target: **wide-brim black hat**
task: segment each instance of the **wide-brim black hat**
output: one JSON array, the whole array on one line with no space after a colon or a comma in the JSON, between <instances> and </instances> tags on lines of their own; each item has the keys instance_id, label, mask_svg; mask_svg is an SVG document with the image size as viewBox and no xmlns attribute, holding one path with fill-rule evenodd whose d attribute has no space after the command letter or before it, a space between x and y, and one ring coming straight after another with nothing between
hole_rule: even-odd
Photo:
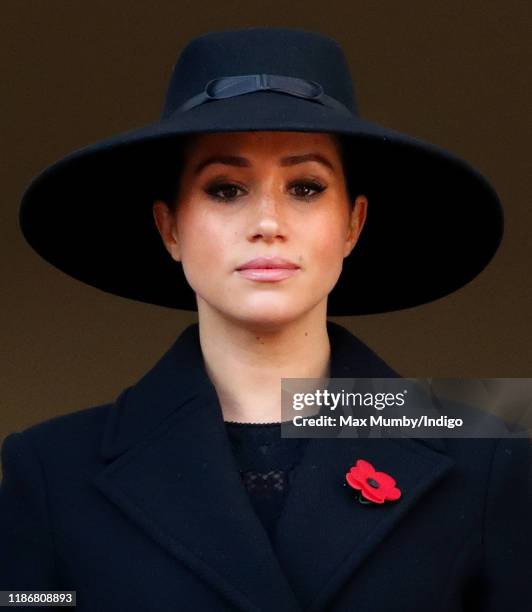
<instances>
[{"instance_id":1,"label":"wide-brim black hat","mask_svg":"<svg viewBox=\"0 0 532 612\"><path fill-rule=\"evenodd\" d=\"M322 34L287 28L250 28L208 33L189 42L180 55L174 68L160 120L78 150L47 168L32 181L22 197L19 219L24 238L45 260L71 276L107 292L148 303L186 310L196 310L195 294L187 283L181 264L171 258L156 227L151 209L173 146L186 134L264 130L338 133L345 147L346 172L369 200L367 219L357 245L345 261L340 279L328 298L328 314L334 316L389 312L429 302L461 288L483 270L499 246L503 231L503 213L498 197L488 181L465 161L434 145L359 118L350 73L344 53L336 41Z\"/></svg>"}]
</instances>

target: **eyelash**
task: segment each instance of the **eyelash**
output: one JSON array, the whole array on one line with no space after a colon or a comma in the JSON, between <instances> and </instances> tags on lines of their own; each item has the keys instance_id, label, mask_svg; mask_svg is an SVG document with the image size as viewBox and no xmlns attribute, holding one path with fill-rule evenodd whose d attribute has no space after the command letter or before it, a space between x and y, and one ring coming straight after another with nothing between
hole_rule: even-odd
<instances>
[{"instance_id":1,"label":"eyelash","mask_svg":"<svg viewBox=\"0 0 532 612\"><path fill-rule=\"evenodd\" d=\"M210 197L216 200L226 202L234 201L239 196L227 198L216 195L217 192L224 188L230 188L235 187L239 189L243 189L240 186L234 183L226 181L227 182L218 182L211 185L206 188L205 191ZM296 186L302 186L310 188L316 192L315 194L304 196L294 196L302 200L309 201L318 196L327 188L317 181L312 180L304 180L302 181L295 181L290 184L289 188Z\"/></svg>"}]
</instances>

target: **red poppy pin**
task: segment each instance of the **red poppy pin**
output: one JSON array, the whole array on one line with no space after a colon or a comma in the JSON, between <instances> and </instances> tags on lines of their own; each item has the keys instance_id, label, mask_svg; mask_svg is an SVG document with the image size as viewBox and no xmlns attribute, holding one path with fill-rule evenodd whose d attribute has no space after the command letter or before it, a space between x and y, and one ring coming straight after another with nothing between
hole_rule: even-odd
<instances>
[{"instance_id":1,"label":"red poppy pin","mask_svg":"<svg viewBox=\"0 0 532 612\"><path fill-rule=\"evenodd\" d=\"M393 501L400 499L401 493L400 489L396 487L396 481L387 473L375 470L372 464L362 459L358 459L346 475L346 481L357 492L358 502L365 504L372 504L370 503L383 504L386 500Z\"/></svg>"}]
</instances>

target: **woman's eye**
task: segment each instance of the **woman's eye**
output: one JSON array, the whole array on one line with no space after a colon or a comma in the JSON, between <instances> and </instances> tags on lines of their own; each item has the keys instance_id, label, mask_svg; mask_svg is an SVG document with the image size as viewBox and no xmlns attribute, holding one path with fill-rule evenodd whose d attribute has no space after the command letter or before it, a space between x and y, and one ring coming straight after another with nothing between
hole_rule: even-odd
<instances>
[{"instance_id":1,"label":"woman's eye","mask_svg":"<svg viewBox=\"0 0 532 612\"><path fill-rule=\"evenodd\" d=\"M210 186L205 190L208 195L217 200L226 201L231 201L239 197L239 192L245 193L244 189L233 183L217 183ZM325 186L315 181L299 181L291 184L289 188L295 197L306 200L309 200L325 190Z\"/></svg>"},{"instance_id":2,"label":"woman's eye","mask_svg":"<svg viewBox=\"0 0 532 612\"><path fill-rule=\"evenodd\" d=\"M218 183L207 188L206 193L212 197L218 200L222 200L227 201L235 199L238 195L237 191L244 191L235 184L229 183Z\"/></svg>"},{"instance_id":3,"label":"woman's eye","mask_svg":"<svg viewBox=\"0 0 532 612\"><path fill-rule=\"evenodd\" d=\"M290 187L290 189L295 189L296 191L295 196L305 199L309 199L315 196L324 191L325 187L319 183L312 181L303 181L301 182L293 183Z\"/></svg>"}]
</instances>

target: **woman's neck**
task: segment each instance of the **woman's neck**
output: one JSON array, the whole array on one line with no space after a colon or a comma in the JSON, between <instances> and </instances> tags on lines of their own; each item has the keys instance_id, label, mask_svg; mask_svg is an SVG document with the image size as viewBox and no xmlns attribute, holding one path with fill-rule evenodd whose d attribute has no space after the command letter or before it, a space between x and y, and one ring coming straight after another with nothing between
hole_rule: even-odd
<instances>
[{"instance_id":1,"label":"woman's neck","mask_svg":"<svg viewBox=\"0 0 532 612\"><path fill-rule=\"evenodd\" d=\"M199 324L200 344L207 372L217 392L225 421L244 422L281 422L281 378L325 378L329 376L330 362L330 345L327 332L325 312L315 309L302 318L276 327L246 325L239 321L232 321L211 312L199 309Z\"/></svg>"}]
</instances>

